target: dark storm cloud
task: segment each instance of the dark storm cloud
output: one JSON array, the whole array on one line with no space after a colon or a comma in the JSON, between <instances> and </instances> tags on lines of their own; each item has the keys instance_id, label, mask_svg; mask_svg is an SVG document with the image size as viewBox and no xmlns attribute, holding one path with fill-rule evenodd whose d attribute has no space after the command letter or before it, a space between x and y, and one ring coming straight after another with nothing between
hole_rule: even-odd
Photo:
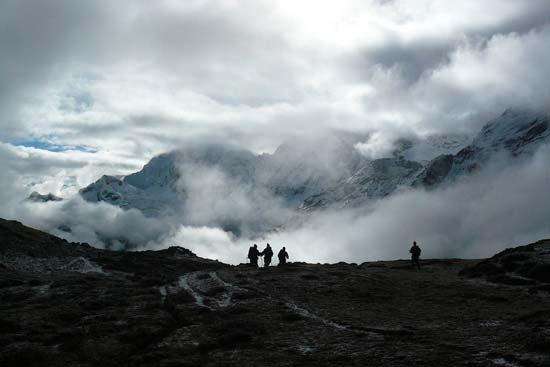
<instances>
[{"instance_id":1,"label":"dark storm cloud","mask_svg":"<svg viewBox=\"0 0 550 367\"><path fill-rule=\"evenodd\" d=\"M523 3L520 11L519 11L510 18L500 24L497 24L492 27L488 27L484 29L477 30L474 34L480 37L488 38L492 35L497 34L501 34L516 33L521 34L526 33L534 29L540 28L549 23L550 19L550 3L546 0L536 0ZM497 8L492 10L498 12Z\"/></svg>"},{"instance_id":2,"label":"dark storm cloud","mask_svg":"<svg viewBox=\"0 0 550 367\"><path fill-rule=\"evenodd\" d=\"M414 3L401 1L345 2L338 6L329 3L213 2L206 1L168 2L125 2L3 1L0 13L0 47L4 56L0 61L0 132L3 136L53 134L64 144L89 145L121 154L129 148L143 160L179 140L211 134L228 136L255 150L272 149L289 136L330 128L361 131L387 129L395 136L395 131L472 130L513 103L531 103L535 109L548 104L544 85L548 81L547 50L550 7L547 0L525 2L493 1L482 3L471 1L450 4L421 0ZM514 69L503 63L512 59ZM517 90L525 92L518 100Z\"/></svg>"},{"instance_id":3,"label":"dark storm cloud","mask_svg":"<svg viewBox=\"0 0 550 367\"><path fill-rule=\"evenodd\" d=\"M418 9L436 7L434 14L408 13L401 8L412 4L401 2L346 3L359 14L372 14L380 19L344 28L339 39L331 28L330 7L326 21L314 22L319 15L305 18L307 5L281 12L286 3L253 2L238 4L229 2L133 3L94 2L82 4L66 1L43 2L11 1L2 3L0 47L9 57L0 60L2 119L0 129L4 135L23 134L40 123L68 134L65 139L73 139L75 134L97 140L126 129L121 138L138 140L147 128L139 117L147 112L153 121L181 120L182 125L201 124L194 113L208 114L213 124L227 128L256 125L255 135L265 135L264 118L272 129L291 120L314 129L343 124L354 129L378 129L388 123L402 127L408 118L412 127L421 119L429 130L444 118L448 127L461 122L454 117L476 114L468 100L461 103L449 114L447 98L475 94L452 81L430 83L430 76L452 64L457 50L472 44L472 50L481 53L496 36L521 37L542 29L550 13L548 1L523 3L491 1L483 5L468 2L448 6L447 14L437 2L419 1ZM375 95L363 107L351 108L354 88L374 88ZM507 94L501 96L497 86L488 92L503 103L493 103L483 116L496 113L514 98ZM37 116L28 113L44 103L52 103L55 116L39 115L49 121L34 121ZM79 78L77 87L65 79L94 72L96 79ZM399 118L382 122L380 116L397 109ZM64 118L76 112L86 116L67 123ZM530 49L510 50L530 59ZM544 64L534 65L533 75L548 68ZM182 91L191 91L196 95L192 104L187 94L177 95ZM174 116L170 109L181 112L190 112L190 116ZM362 26L367 36L354 39ZM546 34L540 33L539 45L543 48ZM380 39L368 37L372 32L383 34ZM337 14L333 17L353 17L354 13ZM389 21L394 25L375 28ZM381 72L387 74L382 81L378 84ZM320 12L328 4L317 4ZM450 22L447 30L437 28ZM95 123L106 128L89 128ZM271 108L268 114L261 110L266 106ZM138 115L137 123L127 122ZM489 63L479 68L492 68ZM121 109L120 102L129 103ZM174 134L166 134L169 141Z\"/></svg>"},{"instance_id":4,"label":"dark storm cloud","mask_svg":"<svg viewBox=\"0 0 550 367\"><path fill-rule=\"evenodd\" d=\"M397 71L408 84L412 84L418 81L424 73L427 73L450 61L450 53L468 39L482 45L496 35L507 35L512 33L521 35L534 30L539 30L549 23L550 15L550 3L545 0L540 0L522 4L513 15L493 24L487 24L481 25L473 23L469 26L447 37L438 37L437 32L416 38L412 35L412 40L405 41L398 34L392 34L384 44L376 47L368 47L358 51L357 60L357 67L367 73L370 65L376 65ZM498 14L499 8L487 10Z\"/></svg>"},{"instance_id":5,"label":"dark storm cloud","mask_svg":"<svg viewBox=\"0 0 550 367\"><path fill-rule=\"evenodd\" d=\"M435 40L420 40L413 43L404 44L396 40L376 49L368 50L360 52L357 68L361 69L366 75L363 77L368 80L372 77L370 66L376 65L397 71L407 84L412 84L418 80L424 73L434 69L440 65L449 61L448 53L456 46L447 43Z\"/></svg>"}]
</instances>

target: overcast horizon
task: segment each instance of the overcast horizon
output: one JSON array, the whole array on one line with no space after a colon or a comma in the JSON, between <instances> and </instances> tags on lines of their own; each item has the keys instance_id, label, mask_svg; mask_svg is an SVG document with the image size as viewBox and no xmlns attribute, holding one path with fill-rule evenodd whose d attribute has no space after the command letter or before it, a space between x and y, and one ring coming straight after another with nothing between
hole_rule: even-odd
<instances>
[{"instance_id":1,"label":"overcast horizon","mask_svg":"<svg viewBox=\"0 0 550 367\"><path fill-rule=\"evenodd\" d=\"M30 192L51 193L69 198L104 174L124 175L138 171L154 156L194 144L211 143L235 147L258 154L274 152L280 144L295 139L317 140L336 132L365 138L354 146L361 155L376 159L389 155L400 138L422 139L434 135L472 137L488 122L510 109L550 112L550 1L472 0L451 3L433 0L311 1L211 1L207 0L165 1L5 1L0 4L0 161L3 172L0 217L25 220L44 229L76 214L101 222L105 217L122 218L122 214L105 214L102 210L75 204L57 204L38 209L24 208L22 201ZM214 247L210 254L233 259L238 255L223 253L214 243L245 245L217 228L201 238L204 228L170 227L170 240L195 238ZM482 181L479 177L456 188L424 199L451 207L459 191L473 203L478 199L471 193L481 187L512 195L510 186ZM527 176L525 185L533 192L549 178L544 171L547 149L518 169ZM147 226L143 246L167 243L164 225L142 218L124 217L123 223ZM549 227L542 222L537 226L511 225L511 231L521 227L518 240L545 234ZM392 213L405 205L422 205L418 195L404 194L388 201ZM434 254L448 255L446 244L469 236L457 233L452 239L434 235ZM308 228L274 235L285 243L295 236L306 241L316 241ZM344 258L349 259L358 243L374 236L370 233L355 233ZM518 203L493 197L486 206L508 210ZM524 200L537 206L543 216L550 208L533 193ZM349 219L362 225L376 226L376 216ZM328 244L319 259L335 259L338 255ZM100 238L89 228L84 229L81 238ZM380 257L398 255L398 249L378 252ZM492 229L491 245L504 240ZM502 170L499 175L514 179L514 170ZM472 256L485 255L476 249L459 253ZM465 207L453 219L473 210ZM410 234L403 234L398 241L408 241ZM422 214L429 221L430 206Z\"/></svg>"}]
</instances>

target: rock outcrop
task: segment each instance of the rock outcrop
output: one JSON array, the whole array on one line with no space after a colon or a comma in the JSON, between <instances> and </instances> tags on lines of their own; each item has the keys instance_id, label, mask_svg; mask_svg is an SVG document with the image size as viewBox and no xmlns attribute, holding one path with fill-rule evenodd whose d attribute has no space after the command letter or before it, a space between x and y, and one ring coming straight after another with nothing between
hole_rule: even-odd
<instances>
[{"instance_id":1,"label":"rock outcrop","mask_svg":"<svg viewBox=\"0 0 550 367\"><path fill-rule=\"evenodd\" d=\"M460 274L468 277L484 279L496 283L514 285L537 285L550 289L550 240L543 240L532 244L508 249L488 259L483 261L473 267L463 270Z\"/></svg>"}]
</instances>

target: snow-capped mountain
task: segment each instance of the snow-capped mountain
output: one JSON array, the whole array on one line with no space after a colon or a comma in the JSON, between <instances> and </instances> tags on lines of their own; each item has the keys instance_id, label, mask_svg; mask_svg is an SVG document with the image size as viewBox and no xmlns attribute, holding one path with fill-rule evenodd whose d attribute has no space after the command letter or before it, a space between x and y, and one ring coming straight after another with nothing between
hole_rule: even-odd
<instances>
[{"instance_id":1,"label":"snow-capped mountain","mask_svg":"<svg viewBox=\"0 0 550 367\"><path fill-rule=\"evenodd\" d=\"M138 209L148 216L156 216L180 212L187 195L185 180L181 180L181 171L184 167L189 169L188 175L198 174L193 168L201 166L214 167L221 170L228 177L238 177L244 179L250 176L252 168L251 160L255 158L251 152L233 150L218 146L199 146L159 155L146 164L141 171L124 177L109 176L105 175L95 182L80 191L81 196L86 200L92 202L97 202L101 201L118 206L124 209Z\"/></svg>"},{"instance_id":2,"label":"snow-capped mountain","mask_svg":"<svg viewBox=\"0 0 550 367\"><path fill-rule=\"evenodd\" d=\"M471 141L463 136L432 136L420 142L403 140L390 158L370 159L363 156L353 147L359 137L336 136L320 141L316 140L284 143L272 154L255 155L250 152L220 145L191 146L153 158L141 171L125 177L104 176L79 192L85 200L93 202L103 201L126 209L135 208L152 217L175 212L217 210L219 201L234 200L240 195L252 201L264 200L284 208L308 210L329 207L357 207L390 195L398 190L421 186L431 187L471 173L502 151L513 157L529 155L536 151L540 145L549 143L549 115L509 110L487 124ZM239 223L247 219L239 218L239 213L224 213L215 220L223 222ZM195 216L193 224L208 225L210 215L197 220ZM253 204L247 206L247 210L255 211Z\"/></svg>"},{"instance_id":3,"label":"snow-capped mountain","mask_svg":"<svg viewBox=\"0 0 550 367\"><path fill-rule=\"evenodd\" d=\"M87 201L92 202L104 202L118 206L124 209L137 209L149 216L158 216L164 213L165 214L173 209L174 200L178 200L178 193L173 189L162 186L153 185L149 187L140 188L127 182L125 178L104 175L98 180L80 191L80 195Z\"/></svg>"},{"instance_id":4,"label":"snow-capped mountain","mask_svg":"<svg viewBox=\"0 0 550 367\"><path fill-rule=\"evenodd\" d=\"M402 158L411 161L415 161L424 164L426 164L440 155L449 154L455 154L471 141L471 137L464 134L435 134L427 136L423 139L412 140L402 139L399 142L398 149L394 152L394 156Z\"/></svg>"},{"instance_id":5,"label":"snow-capped mountain","mask_svg":"<svg viewBox=\"0 0 550 367\"><path fill-rule=\"evenodd\" d=\"M248 151L217 145L190 146L177 151L156 156L138 172L125 177L105 176L80 191L81 196L86 200L92 202L106 202L126 209L135 208L148 215L152 216L184 209L189 195L198 191L206 192L217 181L224 180L228 188L237 187L251 196L279 198L285 207L298 207L306 197L322 192L355 172L363 158L345 139L331 138L320 146L316 141L282 145L272 154L255 155ZM226 190L217 187L215 191Z\"/></svg>"},{"instance_id":6,"label":"snow-capped mountain","mask_svg":"<svg viewBox=\"0 0 550 367\"><path fill-rule=\"evenodd\" d=\"M392 193L400 187L405 187L411 184L423 167L420 163L399 158L382 158L379 159L363 161L360 167L349 177L323 192L319 194L306 198L300 208L303 209L309 209L323 207L343 207L358 206L365 203L370 200L382 198Z\"/></svg>"},{"instance_id":7,"label":"snow-capped mountain","mask_svg":"<svg viewBox=\"0 0 550 367\"><path fill-rule=\"evenodd\" d=\"M282 196L291 207L298 207L309 197L322 193L342 180L353 175L365 160L354 147L354 141L346 136L336 136L322 141L292 142L281 145L272 155L266 154L258 157L254 178L254 183L267 188L277 196Z\"/></svg>"},{"instance_id":8,"label":"snow-capped mountain","mask_svg":"<svg viewBox=\"0 0 550 367\"><path fill-rule=\"evenodd\" d=\"M433 186L448 181L452 181L458 177L466 175L477 170L497 154L501 153L516 157L528 156L532 154L543 144L548 144L550 139L550 116L546 114L535 114L531 112L507 110L502 115L486 124L472 142L455 154L441 155L430 162L416 180L415 185Z\"/></svg>"}]
</instances>

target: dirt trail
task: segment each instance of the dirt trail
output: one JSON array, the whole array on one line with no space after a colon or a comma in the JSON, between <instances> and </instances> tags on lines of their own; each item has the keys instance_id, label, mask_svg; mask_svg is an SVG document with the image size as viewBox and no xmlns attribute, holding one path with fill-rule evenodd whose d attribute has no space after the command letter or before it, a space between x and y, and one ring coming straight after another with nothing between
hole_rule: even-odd
<instances>
[{"instance_id":1,"label":"dirt trail","mask_svg":"<svg viewBox=\"0 0 550 367\"><path fill-rule=\"evenodd\" d=\"M222 308L228 307L235 304L232 298L235 291L242 291L246 292L247 290L232 284L221 279L217 272L213 271L208 273L200 271L186 274L179 278L179 286L195 298L195 304L200 307L204 307L213 310L217 307ZM351 331L363 334L371 334L379 332L373 331L361 330L326 319L309 311L305 308L298 306L293 300L283 300L285 306L294 313L304 318L316 321L328 327L344 331ZM273 296L266 294L267 298L276 301L283 301L275 299Z\"/></svg>"},{"instance_id":2,"label":"dirt trail","mask_svg":"<svg viewBox=\"0 0 550 367\"><path fill-rule=\"evenodd\" d=\"M234 304L233 297L235 291L246 292L247 290L226 282L222 280L216 272L208 272L198 271L194 272L188 273L180 277L178 285L194 297L196 305L211 309L228 307Z\"/></svg>"}]
</instances>

